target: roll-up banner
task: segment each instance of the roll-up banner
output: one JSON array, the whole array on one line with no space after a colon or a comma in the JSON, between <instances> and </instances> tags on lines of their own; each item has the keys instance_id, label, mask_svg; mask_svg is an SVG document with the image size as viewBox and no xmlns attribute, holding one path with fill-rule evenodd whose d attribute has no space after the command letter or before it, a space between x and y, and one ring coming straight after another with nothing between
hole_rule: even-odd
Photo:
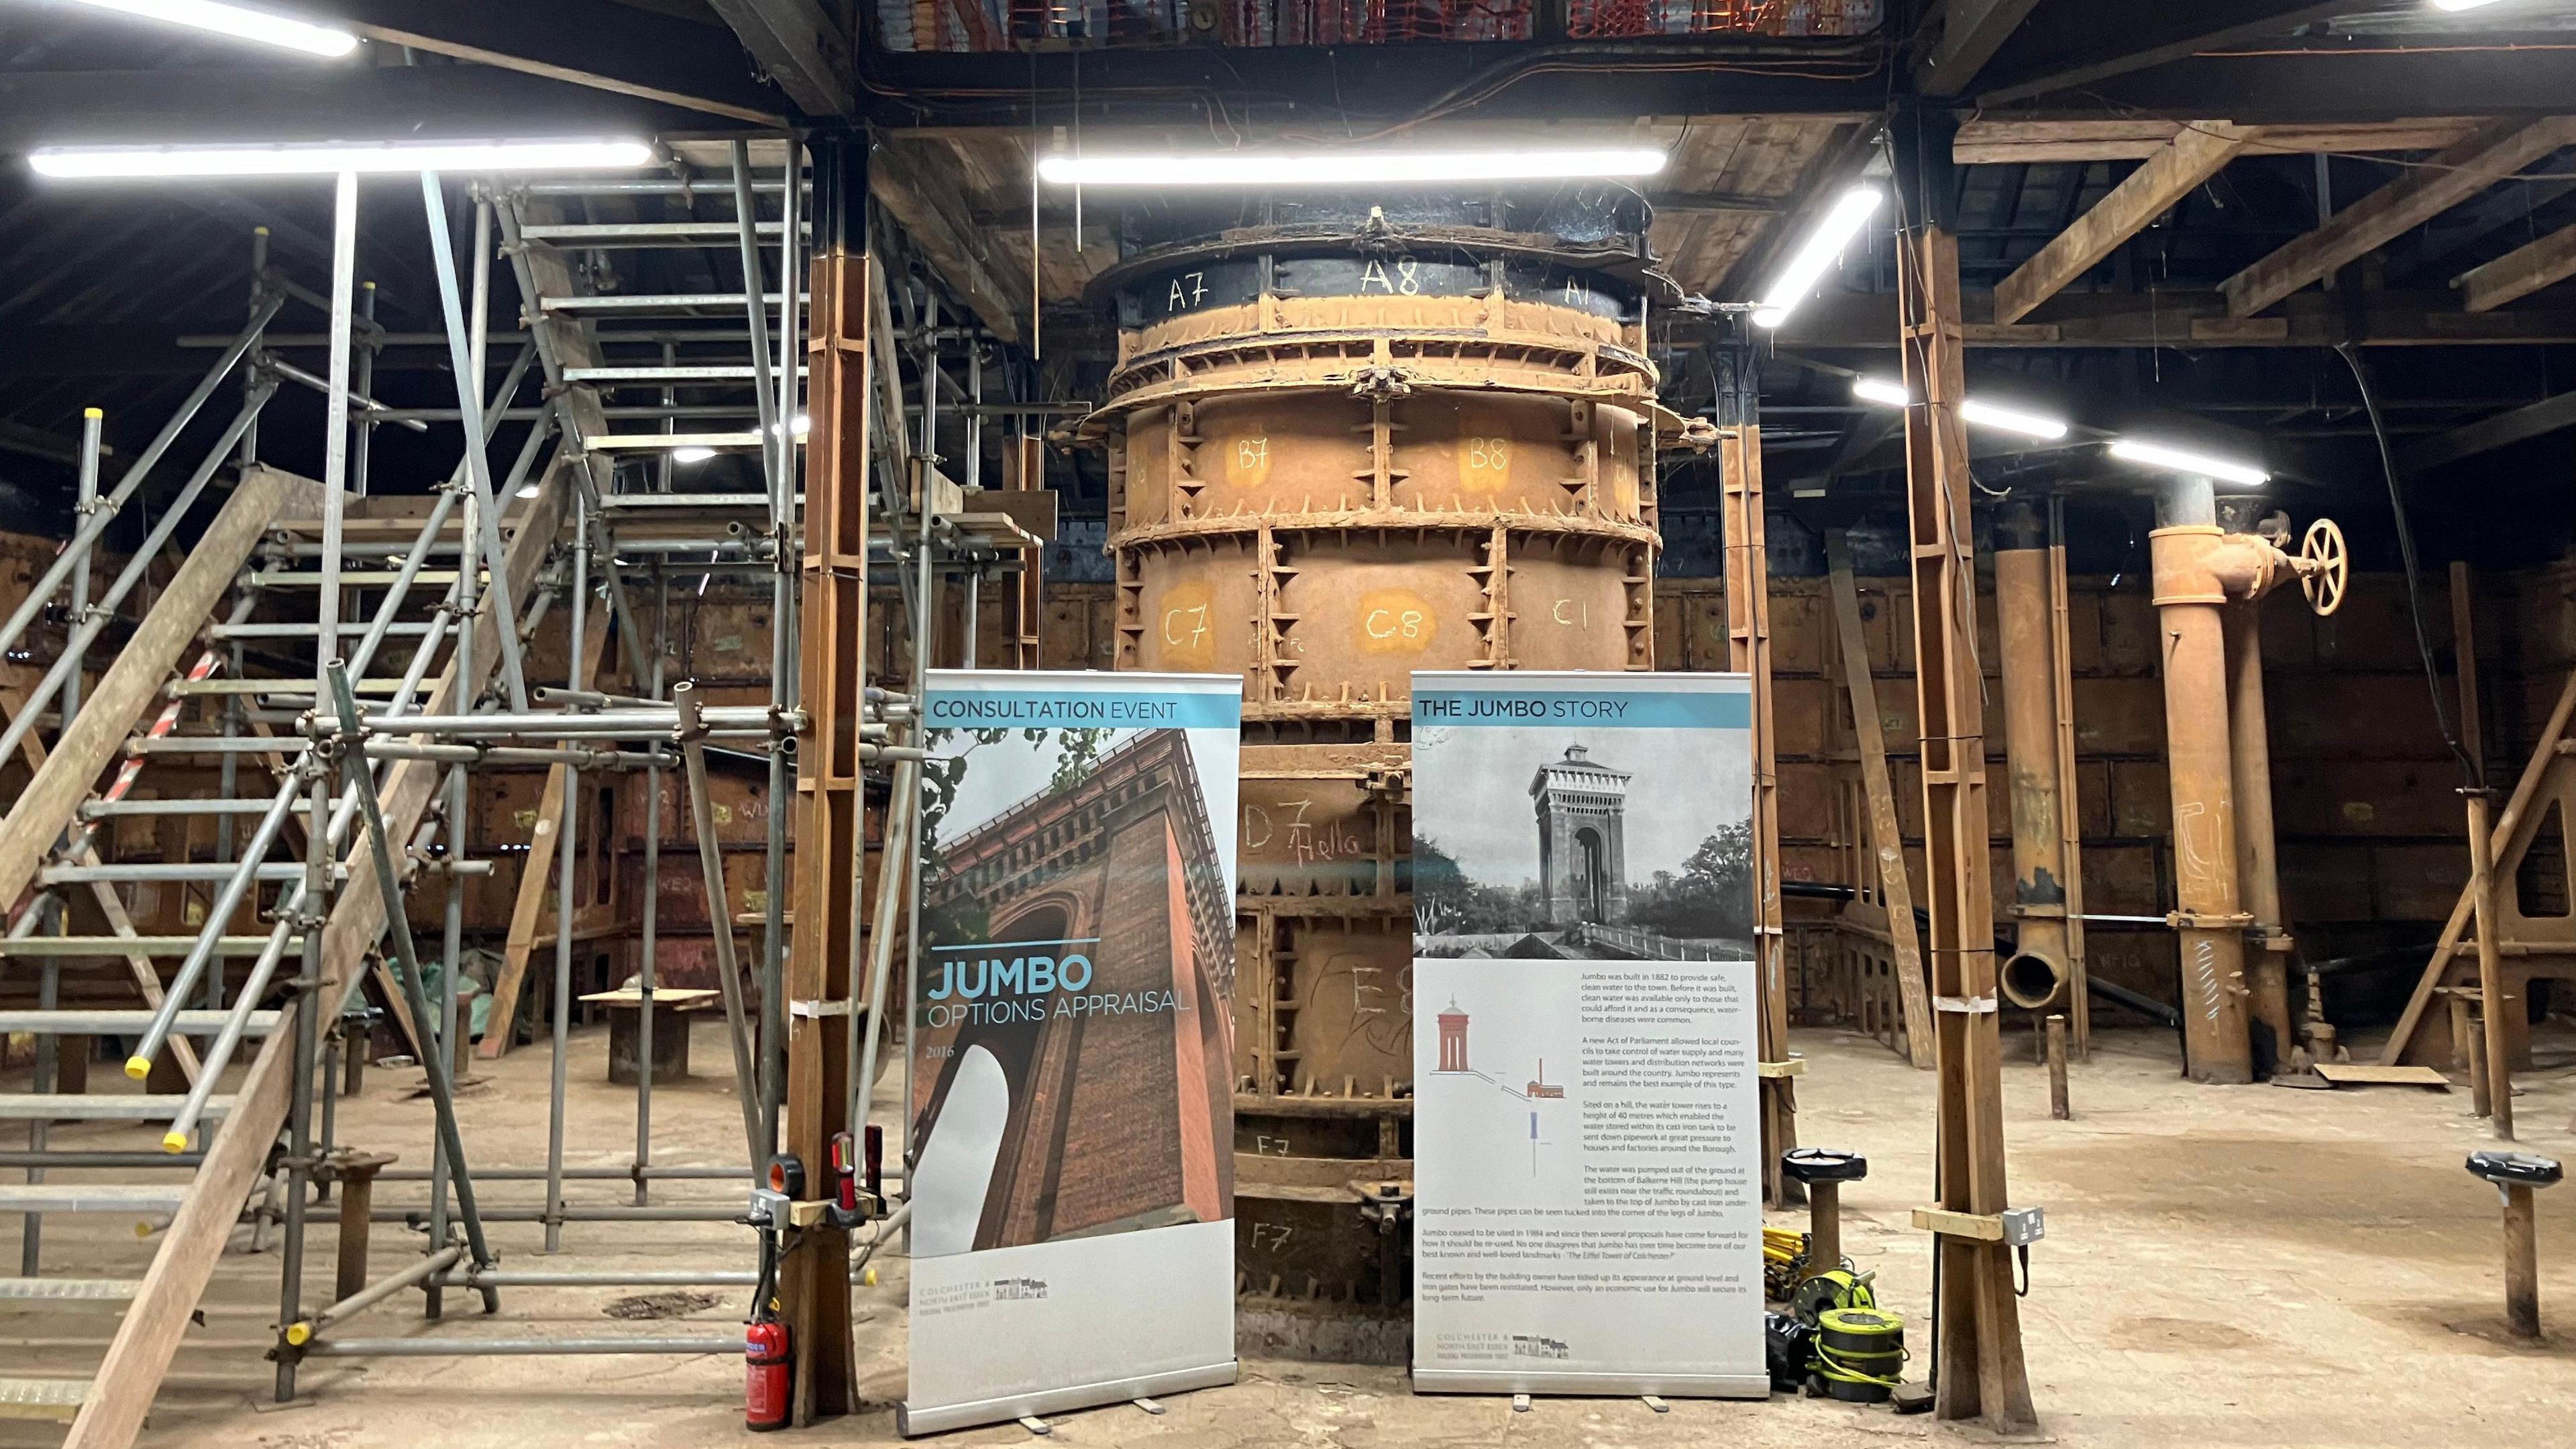
<instances>
[{"instance_id":1,"label":"roll-up banner","mask_svg":"<svg viewBox=\"0 0 2576 1449\"><path fill-rule=\"evenodd\" d=\"M909 1384L897 1425L907 1436L1221 1384L1235 1380L1231 1043L1240 678L1193 675L929 671L924 692L921 948L911 993L912 1239Z\"/></svg>"},{"instance_id":2,"label":"roll-up banner","mask_svg":"<svg viewBox=\"0 0 2576 1449\"><path fill-rule=\"evenodd\" d=\"M1413 675L1415 964L1413 988L1416 1194L1413 1383L1426 1391L1757 1397L1765 1396L1751 821L1750 685L1745 675L1505 673Z\"/></svg>"}]
</instances>

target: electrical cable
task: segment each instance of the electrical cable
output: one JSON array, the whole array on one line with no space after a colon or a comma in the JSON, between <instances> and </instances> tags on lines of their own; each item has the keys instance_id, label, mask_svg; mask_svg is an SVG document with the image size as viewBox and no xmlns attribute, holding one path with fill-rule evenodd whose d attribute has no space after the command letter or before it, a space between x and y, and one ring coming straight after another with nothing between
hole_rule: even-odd
<instances>
[{"instance_id":1,"label":"electrical cable","mask_svg":"<svg viewBox=\"0 0 2576 1449\"><path fill-rule=\"evenodd\" d=\"M2441 687L2436 658L2425 617L2417 552L2403 493L2403 485L2375 391L2352 341L2337 342L2334 350L2344 359L2356 382L2376 442L2387 487L2405 581L2413 631L2437 726L2461 771L2466 789L2484 792L2483 771L2462 744Z\"/></svg>"}]
</instances>

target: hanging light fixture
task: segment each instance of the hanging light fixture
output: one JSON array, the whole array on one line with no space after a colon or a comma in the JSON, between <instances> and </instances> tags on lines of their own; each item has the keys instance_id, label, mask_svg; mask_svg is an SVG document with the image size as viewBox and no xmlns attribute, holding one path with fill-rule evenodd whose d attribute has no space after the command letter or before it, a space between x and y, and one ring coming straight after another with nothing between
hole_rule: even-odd
<instances>
[{"instance_id":1,"label":"hanging light fixture","mask_svg":"<svg viewBox=\"0 0 2576 1449\"><path fill-rule=\"evenodd\" d=\"M1884 198L1879 187L1864 182L1845 191L1799 246L1784 269L1775 278L1752 314L1754 324L1768 329L1780 326L1795 308L1809 296L1822 276L1876 211Z\"/></svg>"}]
</instances>

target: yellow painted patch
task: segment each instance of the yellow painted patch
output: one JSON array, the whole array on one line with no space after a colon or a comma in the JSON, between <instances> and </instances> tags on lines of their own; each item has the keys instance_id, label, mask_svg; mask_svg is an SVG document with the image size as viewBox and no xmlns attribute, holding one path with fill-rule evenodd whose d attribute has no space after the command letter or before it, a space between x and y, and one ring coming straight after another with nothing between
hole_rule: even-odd
<instances>
[{"instance_id":1,"label":"yellow painted patch","mask_svg":"<svg viewBox=\"0 0 2576 1449\"><path fill-rule=\"evenodd\" d=\"M1184 581L1166 590L1154 606L1155 613L1149 626L1157 643L1156 657L1159 667L1214 673L1216 657L1213 588L1204 582Z\"/></svg>"},{"instance_id":2,"label":"yellow painted patch","mask_svg":"<svg viewBox=\"0 0 2576 1449\"><path fill-rule=\"evenodd\" d=\"M1261 424L1255 421L1240 435L1218 441L1223 451L1223 475L1228 486L1249 489L1262 487L1269 481L1272 464L1272 443Z\"/></svg>"},{"instance_id":3,"label":"yellow painted patch","mask_svg":"<svg viewBox=\"0 0 2576 1449\"><path fill-rule=\"evenodd\" d=\"M1437 619L1431 607L1413 592L1401 589L1381 589L1362 594L1357 611L1358 642L1363 652L1419 654L1428 648L1437 633Z\"/></svg>"},{"instance_id":4,"label":"yellow painted patch","mask_svg":"<svg viewBox=\"0 0 2576 1449\"><path fill-rule=\"evenodd\" d=\"M1462 492L1470 494L1493 494L1502 491L1510 481L1511 463L1516 444L1505 421L1498 417L1471 412L1461 414L1456 466Z\"/></svg>"}]
</instances>

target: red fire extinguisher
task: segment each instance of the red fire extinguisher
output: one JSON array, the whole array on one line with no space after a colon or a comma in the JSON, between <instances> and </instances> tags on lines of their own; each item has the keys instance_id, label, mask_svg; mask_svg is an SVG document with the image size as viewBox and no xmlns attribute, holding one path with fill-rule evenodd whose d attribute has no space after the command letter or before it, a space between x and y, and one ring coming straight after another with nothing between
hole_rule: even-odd
<instances>
[{"instance_id":1,"label":"red fire extinguisher","mask_svg":"<svg viewBox=\"0 0 2576 1449\"><path fill-rule=\"evenodd\" d=\"M746 1426L750 1431L763 1432L786 1428L790 1422L791 1372L788 1325L764 1313L746 1325Z\"/></svg>"}]
</instances>

